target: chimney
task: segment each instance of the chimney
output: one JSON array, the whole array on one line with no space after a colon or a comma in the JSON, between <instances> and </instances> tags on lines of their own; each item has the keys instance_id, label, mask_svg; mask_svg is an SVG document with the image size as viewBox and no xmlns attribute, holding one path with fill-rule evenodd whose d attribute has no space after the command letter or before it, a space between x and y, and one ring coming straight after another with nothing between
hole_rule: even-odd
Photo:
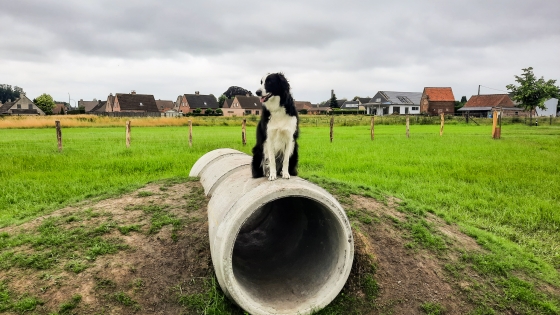
<instances>
[{"instance_id":1,"label":"chimney","mask_svg":"<svg viewBox=\"0 0 560 315\"><path fill-rule=\"evenodd\" d=\"M199 95L199 91L195 91L195 95Z\"/></svg>"},{"instance_id":2,"label":"chimney","mask_svg":"<svg viewBox=\"0 0 560 315\"><path fill-rule=\"evenodd\" d=\"M132 95L136 95L136 91L134 90L132 90L130 94Z\"/></svg>"},{"instance_id":3,"label":"chimney","mask_svg":"<svg viewBox=\"0 0 560 315\"><path fill-rule=\"evenodd\" d=\"M334 90L332 88L331 90L331 98L332 98L334 94Z\"/></svg>"}]
</instances>

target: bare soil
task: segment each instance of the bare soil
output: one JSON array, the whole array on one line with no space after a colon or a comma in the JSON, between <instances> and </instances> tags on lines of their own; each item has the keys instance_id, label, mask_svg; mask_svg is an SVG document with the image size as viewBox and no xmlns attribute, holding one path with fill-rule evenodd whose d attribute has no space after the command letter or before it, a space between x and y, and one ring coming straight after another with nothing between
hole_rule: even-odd
<instances>
[{"instance_id":1,"label":"bare soil","mask_svg":"<svg viewBox=\"0 0 560 315\"><path fill-rule=\"evenodd\" d=\"M151 184L138 191L115 198L99 201L87 201L75 206L62 209L19 226L0 229L0 233L5 232L11 235L24 231L34 231L46 218L69 216L89 210L92 218L68 223L68 227L99 225L109 221L119 226L138 225L140 229L124 235L115 228L102 237L122 239L129 248L113 254L100 256L84 270L77 274L62 267L67 262L61 261L58 267L46 270L26 269L15 267L0 271L0 279L4 279L13 297L36 296L41 302L33 312L37 314L61 313L62 305L71 300L72 296L81 295L81 300L74 309L68 310L66 314L197 314L194 310L180 302L181 296L203 292L204 282L213 272L209 248L206 208L208 199L204 197L199 182L188 182L171 185ZM373 222L364 223L353 219L356 247L356 258L350 278L345 289L365 298L359 287L363 270L375 264L375 280L378 286L377 296L367 314L425 314L421 306L428 302L436 303L442 306L446 314L465 314L474 308L461 293L460 284L453 284L444 271L444 264L458 259L451 254L435 254L426 250L409 248L405 245L410 241L396 222L406 220L406 215L396 210L396 201L381 203L374 199L360 196L352 196L344 207L351 207L374 218ZM181 220L181 229L167 224L156 233L149 233L151 216L141 208L154 205L165 206L165 210ZM461 233L455 226L446 224L437 217L429 216L429 220L452 242L458 246L470 250L481 250L471 238ZM202 201L192 203L190 199Z\"/></svg>"}]
</instances>

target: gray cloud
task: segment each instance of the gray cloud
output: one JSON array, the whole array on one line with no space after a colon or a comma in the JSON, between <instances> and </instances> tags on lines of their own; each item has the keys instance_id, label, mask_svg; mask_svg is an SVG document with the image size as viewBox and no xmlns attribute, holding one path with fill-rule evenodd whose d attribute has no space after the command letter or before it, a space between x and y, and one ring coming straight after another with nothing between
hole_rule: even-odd
<instances>
[{"instance_id":1,"label":"gray cloud","mask_svg":"<svg viewBox=\"0 0 560 315\"><path fill-rule=\"evenodd\" d=\"M317 102L327 98L333 87L339 96L371 95L382 89L421 91L424 86L453 86L457 98L475 93L478 83L504 89L524 67L533 66L537 75L555 79L560 70L556 55L560 48L560 5L548 0L446 1L298 1L268 2L242 0L229 3L214 1L102 1L20 0L3 2L0 14L0 65L3 82L37 90L36 95L47 91L62 99L68 90L87 98L141 88L159 98L172 98L179 94L197 89L217 94L231 85L250 87L265 72L282 70L290 77L298 97Z\"/></svg>"}]
</instances>

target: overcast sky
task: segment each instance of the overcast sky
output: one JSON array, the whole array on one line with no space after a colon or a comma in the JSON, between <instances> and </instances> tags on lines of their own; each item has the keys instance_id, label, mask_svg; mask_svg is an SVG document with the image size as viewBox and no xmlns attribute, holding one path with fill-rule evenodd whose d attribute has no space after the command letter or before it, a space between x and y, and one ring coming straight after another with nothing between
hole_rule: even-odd
<instances>
[{"instance_id":1,"label":"overcast sky","mask_svg":"<svg viewBox=\"0 0 560 315\"><path fill-rule=\"evenodd\" d=\"M327 100L333 88L338 98L373 96L378 90L422 92L424 87L451 86L456 99L475 94L481 83L481 94L504 93L486 87L504 90L524 68L532 66L536 75L547 79L560 79L560 0L517 0L367 1L262 1L240 0L228 2L218 1L105 0L101 1L25 0L0 0L0 83L21 86L31 98L47 93L59 101L77 100L106 99L109 93L128 93L134 89L140 94L153 94L156 99L175 100L178 95L197 91L218 96L233 84L255 92L264 73L282 71L290 81L295 99L315 102Z\"/></svg>"}]
</instances>

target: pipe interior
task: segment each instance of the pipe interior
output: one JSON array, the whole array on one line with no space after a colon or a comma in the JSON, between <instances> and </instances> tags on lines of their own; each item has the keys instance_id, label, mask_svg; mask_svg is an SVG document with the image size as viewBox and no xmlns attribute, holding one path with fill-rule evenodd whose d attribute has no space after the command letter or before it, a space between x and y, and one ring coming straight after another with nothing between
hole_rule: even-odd
<instances>
[{"instance_id":1,"label":"pipe interior","mask_svg":"<svg viewBox=\"0 0 560 315\"><path fill-rule=\"evenodd\" d=\"M234 277L247 294L257 303L280 310L291 310L305 302L317 297L319 292L332 277L340 276L336 269L338 261L344 259L344 244L347 240L335 215L324 205L314 200L302 197L286 197L268 203L256 210L242 226L235 241L232 260Z\"/></svg>"}]
</instances>

